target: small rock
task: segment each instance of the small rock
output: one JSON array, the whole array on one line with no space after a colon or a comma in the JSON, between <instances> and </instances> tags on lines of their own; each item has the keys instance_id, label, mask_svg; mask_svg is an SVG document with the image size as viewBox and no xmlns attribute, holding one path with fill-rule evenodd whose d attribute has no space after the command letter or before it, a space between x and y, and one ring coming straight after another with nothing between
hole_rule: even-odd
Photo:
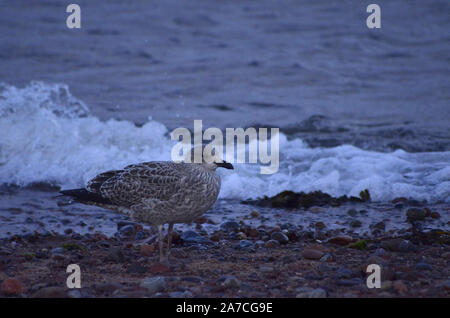
<instances>
[{"instance_id":1,"label":"small rock","mask_svg":"<svg viewBox=\"0 0 450 318\"><path fill-rule=\"evenodd\" d=\"M242 249L246 249L251 248L253 247L253 243L251 241L247 240L241 240L239 243L239 247Z\"/></svg>"},{"instance_id":2,"label":"small rock","mask_svg":"<svg viewBox=\"0 0 450 318\"><path fill-rule=\"evenodd\" d=\"M238 230L240 227L239 223L238 223L234 221L226 221L220 225L220 227L222 230L227 232L232 231Z\"/></svg>"},{"instance_id":3,"label":"small rock","mask_svg":"<svg viewBox=\"0 0 450 318\"><path fill-rule=\"evenodd\" d=\"M386 226L384 222L382 221L377 223L376 223L372 225L372 228L378 230L384 231Z\"/></svg>"},{"instance_id":4,"label":"small rock","mask_svg":"<svg viewBox=\"0 0 450 318\"><path fill-rule=\"evenodd\" d=\"M404 252L413 251L414 249L413 245L409 241L402 239L398 238L396 239L392 239L384 241L381 242L380 246L386 250L394 252L400 251Z\"/></svg>"},{"instance_id":5,"label":"small rock","mask_svg":"<svg viewBox=\"0 0 450 318\"><path fill-rule=\"evenodd\" d=\"M393 282L393 287L398 293L403 294L407 293L408 289L408 288L404 282L400 280L398 280Z\"/></svg>"},{"instance_id":6,"label":"small rock","mask_svg":"<svg viewBox=\"0 0 450 318\"><path fill-rule=\"evenodd\" d=\"M256 211L252 211L250 214L251 217L254 218L258 217L259 215L260 214Z\"/></svg>"},{"instance_id":7,"label":"small rock","mask_svg":"<svg viewBox=\"0 0 450 318\"><path fill-rule=\"evenodd\" d=\"M188 243L208 244L213 243L207 238L202 236L196 232L191 230L187 230L189 231L184 231L181 235L181 240Z\"/></svg>"},{"instance_id":8,"label":"small rock","mask_svg":"<svg viewBox=\"0 0 450 318\"><path fill-rule=\"evenodd\" d=\"M227 288L231 288L236 289L234 288L239 288L241 283L240 282L238 279L233 276L230 276L225 279L222 285Z\"/></svg>"},{"instance_id":9,"label":"small rock","mask_svg":"<svg viewBox=\"0 0 450 318\"><path fill-rule=\"evenodd\" d=\"M305 249L302 254L302 255L304 258L313 260L317 260L321 259L324 254L324 252L314 249Z\"/></svg>"},{"instance_id":10,"label":"small rock","mask_svg":"<svg viewBox=\"0 0 450 318\"><path fill-rule=\"evenodd\" d=\"M437 212L431 212L430 217L431 215L431 218L435 219L439 219L441 217L439 213Z\"/></svg>"},{"instance_id":11,"label":"small rock","mask_svg":"<svg viewBox=\"0 0 450 318\"><path fill-rule=\"evenodd\" d=\"M320 262L329 262L333 259L332 255L331 255L327 253L326 253L320 258Z\"/></svg>"},{"instance_id":12,"label":"small rock","mask_svg":"<svg viewBox=\"0 0 450 318\"><path fill-rule=\"evenodd\" d=\"M52 255L57 254L64 254L66 250L62 247L58 247L54 248L50 251Z\"/></svg>"},{"instance_id":13,"label":"small rock","mask_svg":"<svg viewBox=\"0 0 450 318\"><path fill-rule=\"evenodd\" d=\"M50 287L45 287L39 290L31 296L34 298L66 298L67 294L63 287L59 287L54 286Z\"/></svg>"},{"instance_id":14,"label":"small rock","mask_svg":"<svg viewBox=\"0 0 450 318\"><path fill-rule=\"evenodd\" d=\"M135 230L135 229L134 225L126 225L122 227L121 227L119 231L122 235L129 236L133 234L134 234Z\"/></svg>"},{"instance_id":15,"label":"small rock","mask_svg":"<svg viewBox=\"0 0 450 318\"><path fill-rule=\"evenodd\" d=\"M172 298L192 298L193 296L192 292L191 292L187 290L183 292L177 291L169 293L169 297Z\"/></svg>"},{"instance_id":16,"label":"small rock","mask_svg":"<svg viewBox=\"0 0 450 318\"><path fill-rule=\"evenodd\" d=\"M357 285L362 284L362 280L359 278L353 278L349 279L342 279L337 282L338 285L341 286L353 286Z\"/></svg>"},{"instance_id":17,"label":"small rock","mask_svg":"<svg viewBox=\"0 0 450 318\"><path fill-rule=\"evenodd\" d=\"M23 289L22 284L16 279L13 278L9 278L4 280L0 286L0 291L5 295L18 295L22 293Z\"/></svg>"},{"instance_id":18,"label":"small rock","mask_svg":"<svg viewBox=\"0 0 450 318\"><path fill-rule=\"evenodd\" d=\"M413 221L423 220L426 217L426 213L427 214L425 210L420 208L409 208L406 213L408 220Z\"/></svg>"},{"instance_id":19,"label":"small rock","mask_svg":"<svg viewBox=\"0 0 450 318\"><path fill-rule=\"evenodd\" d=\"M356 276L354 271L350 270L351 269L343 268L342 267L337 270L337 277L340 278L352 278Z\"/></svg>"},{"instance_id":20,"label":"small rock","mask_svg":"<svg viewBox=\"0 0 450 318\"><path fill-rule=\"evenodd\" d=\"M434 268L431 265L423 262L421 262L416 264L416 269L419 270L431 270Z\"/></svg>"},{"instance_id":21,"label":"small rock","mask_svg":"<svg viewBox=\"0 0 450 318\"><path fill-rule=\"evenodd\" d=\"M167 266L163 264L158 263L154 265L152 265L149 269L150 273L156 274L163 273L167 273L171 271L171 269Z\"/></svg>"},{"instance_id":22,"label":"small rock","mask_svg":"<svg viewBox=\"0 0 450 318\"><path fill-rule=\"evenodd\" d=\"M155 249L155 247L154 245L144 244L145 245L141 245L140 250L141 255L146 256L146 257L150 256L154 253Z\"/></svg>"},{"instance_id":23,"label":"small rock","mask_svg":"<svg viewBox=\"0 0 450 318\"><path fill-rule=\"evenodd\" d=\"M284 233L280 232L274 232L273 234L272 232L271 238L272 240L276 240L277 241L281 244L285 244L289 242L289 239Z\"/></svg>"},{"instance_id":24,"label":"small rock","mask_svg":"<svg viewBox=\"0 0 450 318\"><path fill-rule=\"evenodd\" d=\"M323 222L318 221L320 222L316 222L315 224L315 228L321 230L327 227L326 226Z\"/></svg>"},{"instance_id":25,"label":"small rock","mask_svg":"<svg viewBox=\"0 0 450 318\"><path fill-rule=\"evenodd\" d=\"M358 220L354 220L350 222L350 227L355 228L361 227L362 226L362 222Z\"/></svg>"},{"instance_id":26,"label":"small rock","mask_svg":"<svg viewBox=\"0 0 450 318\"><path fill-rule=\"evenodd\" d=\"M276 240L270 240L266 242L265 245L266 248L273 248L278 247L280 243Z\"/></svg>"},{"instance_id":27,"label":"small rock","mask_svg":"<svg viewBox=\"0 0 450 318\"><path fill-rule=\"evenodd\" d=\"M117 247L114 247L110 249L104 260L108 262L113 262L117 263L122 262L125 260L125 257L121 249Z\"/></svg>"},{"instance_id":28,"label":"small rock","mask_svg":"<svg viewBox=\"0 0 450 318\"><path fill-rule=\"evenodd\" d=\"M260 266L259 268L260 272L266 273L273 272L274 270L274 268L270 266Z\"/></svg>"},{"instance_id":29,"label":"small rock","mask_svg":"<svg viewBox=\"0 0 450 318\"><path fill-rule=\"evenodd\" d=\"M357 212L355 209L351 209L347 211L347 214L353 217L356 216Z\"/></svg>"},{"instance_id":30,"label":"small rock","mask_svg":"<svg viewBox=\"0 0 450 318\"><path fill-rule=\"evenodd\" d=\"M322 288L312 289L314 288L308 287L300 287L302 288L297 288L296 291L297 293L296 298L326 298L327 296L327 292Z\"/></svg>"},{"instance_id":31,"label":"small rock","mask_svg":"<svg viewBox=\"0 0 450 318\"><path fill-rule=\"evenodd\" d=\"M82 296L81 292L77 289L73 289L67 292L67 296L70 298L81 298Z\"/></svg>"},{"instance_id":32,"label":"small rock","mask_svg":"<svg viewBox=\"0 0 450 318\"><path fill-rule=\"evenodd\" d=\"M340 236L336 236L332 238L329 239L328 242L334 244L338 245L343 246L347 245L354 241L354 240L352 237L344 235Z\"/></svg>"},{"instance_id":33,"label":"small rock","mask_svg":"<svg viewBox=\"0 0 450 318\"><path fill-rule=\"evenodd\" d=\"M166 283L165 278L160 276L155 276L157 277L149 277L142 280L140 284L140 287L144 288L153 294L153 293L162 292L166 287Z\"/></svg>"},{"instance_id":34,"label":"small rock","mask_svg":"<svg viewBox=\"0 0 450 318\"><path fill-rule=\"evenodd\" d=\"M236 237L240 240L245 240L247 239L247 235L246 234L242 232L238 232L236 235Z\"/></svg>"}]
</instances>

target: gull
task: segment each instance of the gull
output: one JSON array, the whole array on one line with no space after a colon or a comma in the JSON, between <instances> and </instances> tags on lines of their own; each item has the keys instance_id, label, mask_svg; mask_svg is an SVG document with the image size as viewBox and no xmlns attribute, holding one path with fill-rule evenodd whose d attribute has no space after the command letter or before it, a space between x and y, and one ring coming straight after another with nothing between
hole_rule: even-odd
<instances>
[{"instance_id":1,"label":"gull","mask_svg":"<svg viewBox=\"0 0 450 318\"><path fill-rule=\"evenodd\" d=\"M201 163L176 162L168 161L156 161L139 163L130 165L120 170L114 170L101 173L89 181L85 188L65 190L60 193L71 197L77 202L89 205L94 205L127 215L134 221L158 227L159 241L159 258L161 263L168 262L172 237L173 226L177 223L190 223L210 209L217 199L220 189L221 182L220 177L216 172L216 168L234 169L232 164L222 160L216 156L204 151ZM164 258L163 247L163 226L168 223L168 247L166 258Z\"/></svg>"}]
</instances>

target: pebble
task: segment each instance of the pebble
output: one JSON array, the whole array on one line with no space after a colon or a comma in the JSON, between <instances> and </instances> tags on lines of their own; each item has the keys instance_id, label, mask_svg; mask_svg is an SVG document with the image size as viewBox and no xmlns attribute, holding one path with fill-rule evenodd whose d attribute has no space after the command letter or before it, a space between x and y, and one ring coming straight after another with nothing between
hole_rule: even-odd
<instances>
[{"instance_id":1,"label":"pebble","mask_svg":"<svg viewBox=\"0 0 450 318\"><path fill-rule=\"evenodd\" d=\"M302 254L303 257L307 259L316 260L318 260L322 258L324 254L324 252L314 249L305 249Z\"/></svg>"},{"instance_id":2,"label":"pebble","mask_svg":"<svg viewBox=\"0 0 450 318\"><path fill-rule=\"evenodd\" d=\"M408 288L404 282L400 280L397 280L393 282L393 287L397 292L401 294L405 294L408 290Z\"/></svg>"},{"instance_id":3,"label":"pebble","mask_svg":"<svg viewBox=\"0 0 450 318\"><path fill-rule=\"evenodd\" d=\"M274 232L273 234L272 232L271 238L272 240L276 240L277 241L281 244L285 244L289 242L289 239L284 233L280 232Z\"/></svg>"},{"instance_id":4,"label":"pebble","mask_svg":"<svg viewBox=\"0 0 450 318\"><path fill-rule=\"evenodd\" d=\"M403 252L407 252L415 250L415 246L413 244L406 240L398 238L399 239L392 239L384 241L381 242L381 247L388 251L391 251L395 252L399 251Z\"/></svg>"},{"instance_id":5,"label":"pebble","mask_svg":"<svg viewBox=\"0 0 450 318\"><path fill-rule=\"evenodd\" d=\"M354 271L350 270L351 269L343 268L342 267L337 270L337 276L338 278L342 278L346 279L355 277L356 276Z\"/></svg>"},{"instance_id":6,"label":"pebble","mask_svg":"<svg viewBox=\"0 0 450 318\"><path fill-rule=\"evenodd\" d=\"M58 247L54 248L50 251L52 255L57 254L64 254L66 250L62 247Z\"/></svg>"},{"instance_id":7,"label":"pebble","mask_svg":"<svg viewBox=\"0 0 450 318\"><path fill-rule=\"evenodd\" d=\"M343 246L347 245L354 241L352 237L344 235L340 236L336 236L332 238L329 239L328 242L334 244L338 245Z\"/></svg>"},{"instance_id":8,"label":"pebble","mask_svg":"<svg viewBox=\"0 0 450 318\"><path fill-rule=\"evenodd\" d=\"M239 288L241 283L240 282L236 277L232 276L228 277L227 277L222 284L223 286L227 288L231 288L236 289L234 288Z\"/></svg>"},{"instance_id":9,"label":"pebble","mask_svg":"<svg viewBox=\"0 0 450 318\"><path fill-rule=\"evenodd\" d=\"M279 246L281 244L276 240L270 240L266 242L265 245L266 248L274 248Z\"/></svg>"},{"instance_id":10,"label":"pebble","mask_svg":"<svg viewBox=\"0 0 450 318\"><path fill-rule=\"evenodd\" d=\"M297 293L296 298L326 298L327 296L327 292L322 288L318 288L314 289L310 287L299 287L301 288L297 288L296 291Z\"/></svg>"},{"instance_id":11,"label":"pebble","mask_svg":"<svg viewBox=\"0 0 450 318\"><path fill-rule=\"evenodd\" d=\"M155 249L155 247L154 245L144 244L145 245L141 245L140 250L141 255L146 256L146 257L150 256L154 253Z\"/></svg>"},{"instance_id":12,"label":"pebble","mask_svg":"<svg viewBox=\"0 0 450 318\"><path fill-rule=\"evenodd\" d=\"M212 241L207 238L202 236L196 232L191 230L186 231L182 232L181 236L181 240L188 243L208 244L212 243Z\"/></svg>"},{"instance_id":13,"label":"pebble","mask_svg":"<svg viewBox=\"0 0 450 318\"><path fill-rule=\"evenodd\" d=\"M123 235L128 236L134 234L135 230L135 229L134 225L129 224L131 225L126 225L120 228L119 232Z\"/></svg>"},{"instance_id":14,"label":"pebble","mask_svg":"<svg viewBox=\"0 0 450 318\"><path fill-rule=\"evenodd\" d=\"M320 262L328 262L332 260L333 259L332 255L331 255L327 253L326 253L320 258Z\"/></svg>"},{"instance_id":15,"label":"pebble","mask_svg":"<svg viewBox=\"0 0 450 318\"><path fill-rule=\"evenodd\" d=\"M227 232L232 231L238 230L240 227L239 223L238 223L234 221L226 221L220 225L220 229Z\"/></svg>"},{"instance_id":16,"label":"pebble","mask_svg":"<svg viewBox=\"0 0 450 318\"><path fill-rule=\"evenodd\" d=\"M4 280L0 286L0 290L3 294L8 295L18 295L22 293L23 289L22 285L17 279L11 278L9 278Z\"/></svg>"},{"instance_id":17,"label":"pebble","mask_svg":"<svg viewBox=\"0 0 450 318\"><path fill-rule=\"evenodd\" d=\"M349 279L342 279L337 282L338 285L343 286L353 286L357 285L362 284L362 280L359 278L353 278Z\"/></svg>"},{"instance_id":18,"label":"pebble","mask_svg":"<svg viewBox=\"0 0 450 318\"><path fill-rule=\"evenodd\" d=\"M241 240L239 243L239 247L242 249L248 249L253 247L253 243L251 241L247 240Z\"/></svg>"},{"instance_id":19,"label":"pebble","mask_svg":"<svg viewBox=\"0 0 450 318\"><path fill-rule=\"evenodd\" d=\"M439 219L441 217L439 213L437 212L431 212L430 217L431 215L431 218L435 219Z\"/></svg>"},{"instance_id":20,"label":"pebble","mask_svg":"<svg viewBox=\"0 0 450 318\"><path fill-rule=\"evenodd\" d=\"M354 220L350 222L350 227L355 228L361 227L362 226L362 222L358 220Z\"/></svg>"},{"instance_id":21,"label":"pebble","mask_svg":"<svg viewBox=\"0 0 450 318\"><path fill-rule=\"evenodd\" d=\"M260 266L259 269L260 272L267 273L275 271L273 270L275 269L271 266Z\"/></svg>"},{"instance_id":22,"label":"pebble","mask_svg":"<svg viewBox=\"0 0 450 318\"><path fill-rule=\"evenodd\" d=\"M347 214L353 217L356 216L357 212L355 209L351 209L347 211Z\"/></svg>"},{"instance_id":23,"label":"pebble","mask_svg":"<svg viewBox=\"0 0 450 318\"><path fill-rule=\"evenodd\" d=\"M153 293L162 292L166 287L166 283L165 278L160 276L155 276L157 277L152 277L144 278L140 283L140 287L144 288L148 291L153 294Z\"/></svg>"},{"instance_id":24,"label":"pebble","mask_svg":"<svg viewBox=\"0 0 450 318\"><path fill-rule=\"evenodd\" d=\"M260 214L256 211L252 211L250 214L251 217L254 218L258 217L259 215Z\"/></svg>"},{"instance_id":25,"label":"pebble","mask_svg":"<svg viewBox=\"0 0 450 318\"><path fill-rule=\"evenodd\" d=\"M322 222L318 221L320 222L316 222L315 224L315 228L319 229L320 230L324 229L325 227L326 229L326 225Z\"/></svg>"},{"instance_id":26,"label":"pebble","mask_svg":"<svg viewBox=\"0 0 450 318\"><path fill-rule=\"evenodd\" d=\"M104 260L108 262L113 262L117 263L122 262L125 260L125 257L121 249L117 247L114 247L110 249L107 255Z\"/></svg>"},{"instance_id":27,"label":"pebble","mask_svg":"<svg viewBox=\"0 0 450 318\"><path fill-rule=\"evenodd\" d=\"M386 226L384 222L382 221L377 223L376 223L372 225L372 228L375 229L379 230L384 231Z\"/></svg>"},{"instance_id":28,"label":"pebble","mask_svg":"<svg viewBox=\"0 0 450 318\"><path fill-rule=\"evenodd\" d=\"M192 292L188 290L187 290L183 292L179 291L177 291L169 293L169 297L172 298L192 298L193 296Z\"/></svg>"},{"instance_id":29,"label":"pebble","mask_svg":"<svg viewBox=\"0 0 450 318\"><path fill-rule=\"evenodd\" d=\"M415 268L418 270L431 270L433 269L432 265L422 262L418 263L417 263Z\"/></svg>"},{"instance_id":30,"label":"pebble","mask_svg":"<svg viewBox=\"0 0 450 318\"><path fill-rule=\"evenodd\" d=\"M426 213L427 214L425 210L420 208L409 208L406 212L406 213L408 220L415 221L422 220L426 217Z\"/></svg>"},{"instance_id":31,"label":"pebble","mask_svg":"<svg viewBox=\"0 0 450 318\"><path fill-rule=\"evenodd\" d=\"M67 292L67 296L70 298L80 298L82 297L81 292L77 289L73 289Z\"/></svg>"},{"instance_id":32,"label":"pebble","mask_svg":"<svg viewBox=\"0 0 450 318\"><path fill-rule=\"evenodd\" d=\"M31 296L34 298L67 298L67 294L63 287L51 286L53 287L45 287L39 290Z\"/></svg>"}]
</instances>

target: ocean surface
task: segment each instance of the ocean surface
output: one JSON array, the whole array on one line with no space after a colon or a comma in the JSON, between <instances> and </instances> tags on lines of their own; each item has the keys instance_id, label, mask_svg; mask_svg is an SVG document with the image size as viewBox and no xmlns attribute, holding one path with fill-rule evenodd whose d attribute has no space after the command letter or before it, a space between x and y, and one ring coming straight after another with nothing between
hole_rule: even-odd
<instances>
[{"instance_id":1,"label":"ocean surface","mask_svg":"<svg viewBox=\"0 0 450 318\"><path fill-rule=\"evenodd\" d=\"M81 233L88 232L89 226L111 235L116 231L116 222L126 219L107 210L68 203L56 196L59 188L81 187L97 173L142 161L169 160L173 142L169 132L178 127L193 129L193 120L202 119L204 128L280 127L280 168L274 175L261 175L256 164L235 164L235 171L221 171L222 187L218 202L208 214L215 222L247 216L255 207L239 204L244 199L271 196L285 190L306 192L320 190L334 196L347 195L357 196L361 190L369 189L373 202L364 206L362 233L375 221L385 220L391 229L406 228L404 213L379 216L398 197L411 198L440 212L441 218L428 224L429 228L449 228L450 196L450 2L444 1L377 1L382 10L382 29L371 30L366 27L368 1L199 1L167 1L154 3L141 1L78 1L82 11L82 29L72 31L65 26L65 4L59 1L1 1L0 7L0 237L37 231L63 231L68 228ZM312 224L320 220L332 227L346 215L347 208L323 208L324 213L290 212L260 209L272 223Z\"/></svg>"}]
</instances>

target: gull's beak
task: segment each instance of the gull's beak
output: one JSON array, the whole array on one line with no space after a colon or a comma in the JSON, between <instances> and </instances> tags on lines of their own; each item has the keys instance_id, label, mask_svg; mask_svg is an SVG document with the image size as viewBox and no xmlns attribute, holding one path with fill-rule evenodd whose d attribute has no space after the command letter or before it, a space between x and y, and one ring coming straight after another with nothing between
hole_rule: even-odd
<instances>
[{"instance_id":1,"label":"gull's beak","mask_svg":"<svg viewBox=\"0 0 450 318\"><path fill-rule=\"evenodd\" d=\"M225 161L218 163L215 164L219 167L220 167L228 169L234 169L233 165L232 164Z\"/></svg>"}]
</instances>

